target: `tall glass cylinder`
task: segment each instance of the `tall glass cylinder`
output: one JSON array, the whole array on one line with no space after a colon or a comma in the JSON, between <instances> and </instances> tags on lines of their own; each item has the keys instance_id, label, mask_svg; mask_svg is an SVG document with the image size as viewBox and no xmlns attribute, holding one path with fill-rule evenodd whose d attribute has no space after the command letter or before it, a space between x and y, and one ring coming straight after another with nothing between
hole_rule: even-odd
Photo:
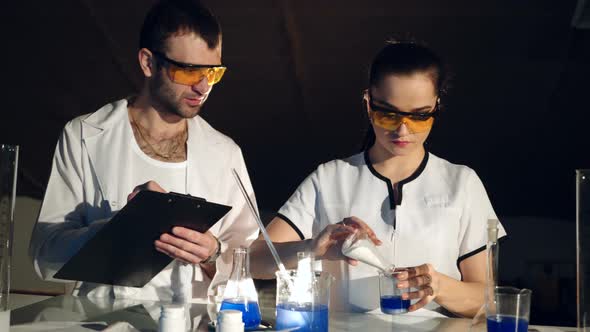
<instances>
[{"instance_id":1,"label":"tall glass cylinder","mask_svg":"<svg viewBox=\"0 0 590 332\"><path fill-rule=\"evenodd\" d=\"M577 304L578 330L585 332L590 331L590 251L590 169L576 171L576 221L577 243Z\"/></svg>"},{"instance_id":2,"label":"tall glass cylinder","mask_svg":"<svg viewBox=\"0 0 590 332\"><path fill-rule=\"evenodd\" d=\"M484 303L472 320L469 332L487 332L487 326L488 306L490 302L490 299L494 299L494 293L497 285L499 249L498 242L498 220L494 219L490 219L487 223L487 234L486 257L486 283L484 293Z\"/></svg>"},{"instance_id":3,"label":"tall glass cylinder","mask_svg":"<svg viewBox=\"0 0 590 332\"><path fill-rule=\"evenodd\" d=\"M14 208L16 191L16 177L18 165L18 154L19 150L18 146L0 144L0 331L8 331L9 321L9 316L10 269L12 249Z\"/></svg>"}]
</instances>

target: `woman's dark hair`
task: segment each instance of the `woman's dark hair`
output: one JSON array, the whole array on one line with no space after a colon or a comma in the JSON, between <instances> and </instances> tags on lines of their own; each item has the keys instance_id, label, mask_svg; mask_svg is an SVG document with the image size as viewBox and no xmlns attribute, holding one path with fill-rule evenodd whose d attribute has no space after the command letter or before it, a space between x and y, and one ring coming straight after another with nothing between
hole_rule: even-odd
<instances>
[{"instance_id":1,"label":"woman's dark hair","mask_svg":"<svg viewBox=\"0 0 590 332\"><path fill-rule=\"evenodd\" d=\"M150 9L145 18L140 33L139 47L148 49L154 51L165 53L166 49L166 41L170 36L182 33L194 33L201 37L207 44L210 49L216 48L219 44L221 40L221 29L217 20L208 9L197 0L160 0Z\"/></svg>"},{"instance_id":2,"label":"woman's dark hair","mask_svg":"<svg viewBox=\"0 0 590 332\"><path fill-rule=\"evenodd\" d=\"M377 86L387 75L410 75L416 73L424 73L431 77L439 98L443 97L446 93L448 82L447 71L445 66L440 57L425 45L414 41L388 41L372 61L369 72L369 88ZM370 148L375 142L375 134L370 124L369 125L363 146L363 150Z\"/></svg>"}]
</instances>

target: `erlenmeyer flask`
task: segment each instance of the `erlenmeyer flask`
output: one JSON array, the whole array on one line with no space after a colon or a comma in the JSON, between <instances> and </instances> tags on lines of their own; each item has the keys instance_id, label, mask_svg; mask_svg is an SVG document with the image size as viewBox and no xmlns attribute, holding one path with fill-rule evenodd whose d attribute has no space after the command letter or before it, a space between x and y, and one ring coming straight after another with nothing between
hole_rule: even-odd
<instances>
[{"instance_id":1,"label":"erlenmeyer flask","mask_svg":"<svg viewBox=\"0 0 590 332\"><path fill-rule=\"evenodd\" d=\"M258 295L249 271L249 252L247 248L238 248L234 250L232 271L224 292L223 299L220 310L230 309L235 310L239 310L243 313L242 318L246 330L250 330L258 328L261 320L261 315L258 303Z\"/></svg>"},{"instance_id":2,"label":"erlenmeyer flask","mask_svg":"<svg viewBox=\"0 0 590 332\"><path fill-rule=\"evenodd\" d=\"M386 274L390 274L394 271L395 265L390 263L380 254L375 245L368 236L365 230L357 229L346 238L342 245L341 251L343 255L374 267L378 269Z\"/></svg>"}]
</instances>

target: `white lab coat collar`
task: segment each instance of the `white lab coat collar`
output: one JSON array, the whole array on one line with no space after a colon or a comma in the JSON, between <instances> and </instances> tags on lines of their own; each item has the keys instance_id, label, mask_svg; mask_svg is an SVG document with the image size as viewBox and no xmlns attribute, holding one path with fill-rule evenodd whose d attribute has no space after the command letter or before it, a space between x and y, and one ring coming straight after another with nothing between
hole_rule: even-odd
<instances>
[{"instance_id":1,"label":"white lab coat collar","mask_svg":"<svg viewBox=\"0 0 590 332\"><path fill-rule=\"evenodd\" d=\"M83 144L87 151L96 174L102 195L110 200L115 211L126 203L126 195L119 189L128 188L128 195L137 184L131 183L131 168L124 165L129 165L133 151L128 143L133 136L127 110L128 101L124 99L106 105L82 120L81 136ZM187 192L194 196L207 197L207 193L201 191L216 187L218 173L214 168L219 166L219 161L227 158L224 154L224 149L217 147L227 139L216 131L199 116L188 120L187 163L187 178L192 180L186 184ZM110 176L116 172L119 176ZM199 158L199 156L207 156L207 158Z\"/></svg>"}]
</instances>

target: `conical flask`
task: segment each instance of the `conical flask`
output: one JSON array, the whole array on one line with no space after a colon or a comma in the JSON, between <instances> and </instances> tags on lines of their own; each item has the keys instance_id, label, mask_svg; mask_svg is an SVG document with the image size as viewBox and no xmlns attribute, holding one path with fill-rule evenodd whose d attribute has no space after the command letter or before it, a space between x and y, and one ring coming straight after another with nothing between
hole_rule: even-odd
<instances>
[{"instance_id":1,"label":"conical flask","mask_svg":"<svg viewBox=\"0 0 590 332\"><path fill-rule=\"evenodd\" d=\"M486 281L484 303L472 320L470 328L470 332L487 332L487 314L486 310L488 301L494 298L494 295L497 284L497 275L499 251L498 242L498 220L494 219L489 219L487 227L487 235L488 239L486 247L487 251L486 270Z\"/></svg>"},{"instance_id":2,"label":"conical flask","mask_svg":"<svg viewBox=\"0 0 590 332\"><path fill-rule=\"evenodd\" d=\"M395 265L388 262L379 252L376 246L370 239L366 231L359 229L357 229L346 238L342 245L341 251L343 255L361 262L374 267L386 274L390 274L395 270Z\"/></svg>"},{"instance_id":3,"label":"conical flask","mask_svg":"<svg viewBox=\"0 0 590 332\"><path fill-rule=\"evenodd\" d=\"M258 296L251 276L249 270L249 252L247 248L238 248L234 250L232 271L224 292L223 299L220 310L224 310L229 309L242 311L242 318L246 330L258 329L261 319L261 315L258 303Z\"/></svg>"}]
</instances>

